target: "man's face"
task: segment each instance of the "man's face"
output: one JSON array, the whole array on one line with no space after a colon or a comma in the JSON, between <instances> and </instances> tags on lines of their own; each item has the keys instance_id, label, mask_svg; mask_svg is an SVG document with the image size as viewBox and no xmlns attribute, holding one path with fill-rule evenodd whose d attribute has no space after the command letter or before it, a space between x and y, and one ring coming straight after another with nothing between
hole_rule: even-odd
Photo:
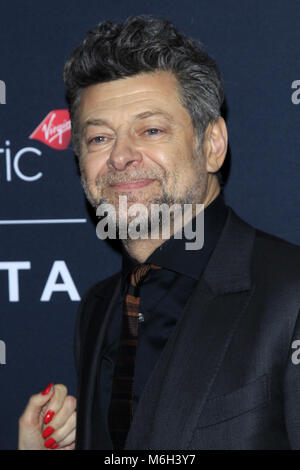
<instances>
[{"instance_id":1,"label":"man's face","mask_svg":"<svg viewBox=\"0 0 300 470\"><path fill-rule=\"evenodd\" d=\"M90 86L83 91L78 115L81 132L81 169L83 186L90 202L96 207L101 203L113 204L119 217L127 215L118 213L119 195L127 196L128 209L132 203L142 203L150 210L151 203L172 205L174 203L203 203L207 187L207 175L204 157L198 147L189 113L180 103L177 88L177 81L173 74L166 72L155 72Z\"/></svg>"}]
</instances>

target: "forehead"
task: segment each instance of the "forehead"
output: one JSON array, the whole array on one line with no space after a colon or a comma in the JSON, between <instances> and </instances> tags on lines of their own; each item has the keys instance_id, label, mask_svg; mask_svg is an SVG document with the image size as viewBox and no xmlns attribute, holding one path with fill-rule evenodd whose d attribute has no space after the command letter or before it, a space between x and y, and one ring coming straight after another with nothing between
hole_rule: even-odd
<instances>
[{"instance_id":1,"label":"forehead","mask_svg":"<svg viewBox=\"0 0 300 470\"><path fill-rule=\"evenodd\" d=\"M121 120L123 116L127 118L131 115L136 115L145 111L149 108L165 111L179 120L185 120L189 119L189 115L187 111L181 104L179 100L178 85L177 79L172 73L164 71L159 71L154 73L145 73L123 79L92 85L83 90L79 110L79 120L82 126L90 119L102 117L108 117L117 118Z\"/></svg>"}]
</instances>

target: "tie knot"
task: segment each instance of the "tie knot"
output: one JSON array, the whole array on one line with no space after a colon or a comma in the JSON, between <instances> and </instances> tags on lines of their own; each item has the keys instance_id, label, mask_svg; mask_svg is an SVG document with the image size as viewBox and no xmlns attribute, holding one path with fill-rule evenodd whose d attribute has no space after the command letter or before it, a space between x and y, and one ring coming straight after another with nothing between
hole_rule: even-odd
<instances>
[{"instance_id":1,"label":"tie knot","mask_svg":"<svg viewBox=\"0 0 300 470\"><path fill-rule=\"evenodd\" d=\"M161 269L161 267L153 264L141 264L139 265L134 267L131 274L131 284L135 287L139 286L145 278L148 273L151 269Z\"/></svg>"}]
</instances>

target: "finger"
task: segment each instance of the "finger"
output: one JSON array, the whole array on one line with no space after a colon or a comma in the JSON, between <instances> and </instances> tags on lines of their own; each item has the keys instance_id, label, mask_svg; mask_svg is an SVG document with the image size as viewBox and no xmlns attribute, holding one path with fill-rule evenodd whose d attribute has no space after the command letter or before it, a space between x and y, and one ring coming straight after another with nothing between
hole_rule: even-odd
<instances>
[{"instance_id":1,"label":"finger","mask_svg":"<svg viewBox=\"0 0 300 470\"><path fill-rule=\"evenodd\" d=\"M51 439L54 439L55 442L60 443L66 438L67 438L72 431L76 428L76 413L74 410L71 415L60 425L62 426L55 427L55 422L49 426L43 431L43 436L45 440L46 438L45 445L47 448L49 444L50 443L54 441L48 441L48 439L51 435ZM72 398L74 397L69 397Z\"/></svg>"},{"instance_id":2,"label":"finger","mask_svg":"<svg viewBox=\"0 0 300 470\"><path fill-rule=\"evenodd\" d=\"M54 388L52 383L42 392L31 396L25 409L22 415L19 420L20 427L34 427L41 424L40 423L41 409L50 401L54 393Z\"/></svg>"},{"instance_id":3,"label":"finger","mask_svg":"<svg viewBox=\"0 0 300 470\"><path fill-rule=\"evenodd\" d=\"M44 446L49 449L53 449L64 448L71 446L75 444L76 432L76 417L74 413L65 427L58 432L52 434L51 437L45 440Z\"/></svg>"},{"instance_id":4,"label":"finger","mask_svg":"<svg viewBox=\"0 0 300 470\"><path fill-rule=\"evenodd\" d=\"M75 397L71 396L67 396L65 399L63 404L59 410L54 414L52 420L51 418L50 426L55 429L54 430L58 431L59 430L64 426L76 409L76 405L77 401ZM44 432L46 432L46 429L44 429ZM47 415L46 413L45 417L45 419ZM48 423L45 424L48 426Z\"/></svg>"},{"instance_id":5,"label":"finger","mask_svg":"<svg viewBox=\"0 0 300 470\"><path fill-rule=\"evenodd\" d=\"M54 387L54 393L51 398L51 399L47 405L43 410L44 420L44 424L48 424L52 421L54 417L63 406L65 398L67 395L67 388L65 385L61 384L56 384Z\"/></svg>"},{"instance_id":6,"label":"finger","mask_svg":"<svg viewBox=\"0 0 300 470\"><path fill-rule=\"evenodd\" d=\"M65 448L75 443L76 435L76 425L70 432L69 434L64 437L64 439L56 443L60 446L57 448Z\"/></svg>"},{"instance_id":7,"label":"finger","mask_svg":"<svg viewBox=\"0 0 300 470\"><path fill-rule=\"evenodd\" d=\"M63 450L61 451L68 450L75 450L75 442L70 445L62 448L59 447L55 450Z\"/></svg>"}]
</instances>

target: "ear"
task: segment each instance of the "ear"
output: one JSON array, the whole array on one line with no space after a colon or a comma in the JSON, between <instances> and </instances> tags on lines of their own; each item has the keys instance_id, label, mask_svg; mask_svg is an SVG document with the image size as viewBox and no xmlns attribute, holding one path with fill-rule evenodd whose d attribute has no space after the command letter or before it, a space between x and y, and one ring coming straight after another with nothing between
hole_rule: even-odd
<instances>
[{"instance_id":1,"label":"ear","mask_svg":"<svg viewBox=\"0 0 300 470\"><path fill-rule=\"evenodd\" d=\"M224 119L219 116L218 120L209 124L206 129L203 144L203 148L206 158L206 168L208 173L215 173L220 169L223 164L227 151L228 141L228 137L226 125Z\"/></svg>"}]
</instances>

